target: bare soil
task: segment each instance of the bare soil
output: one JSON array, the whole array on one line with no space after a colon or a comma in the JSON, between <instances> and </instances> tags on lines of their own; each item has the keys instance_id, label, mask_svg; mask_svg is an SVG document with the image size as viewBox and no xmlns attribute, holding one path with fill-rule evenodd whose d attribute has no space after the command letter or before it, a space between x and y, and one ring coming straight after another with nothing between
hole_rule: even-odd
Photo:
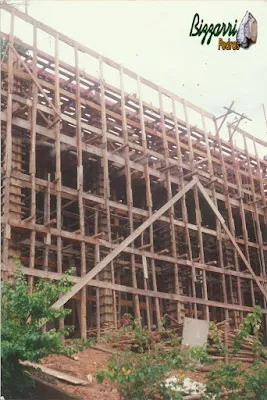
<instances>
[{"instance_id":1,"label":"bare soil","mask_svg":"<svg viewBox=\"0 0 267 400\"><path fill-rule=\"evenodd\" d=\"M85 400L101 399L102 400L118 400L121 398L113 383L106 380L101 384L96 383L96 374L98 370L106 368L110 354L102 351L90 348L81 352L70 358L63 356L52 355L42 360L42 364L46 366L62 372L64 372L81 379L85 379L89 373L93 376L93 382L86 386L75 386L56 379L52 381L57 384L61 389L70 394L76 395ZM205 383L206 372L191 372L187 371L185 376L199 382ZM185 371L179 370L170 372L170 376L182 375ZM101 347L114 351L110 346L101 344Z\"/></svg>"},{"instance_id":2,"label":"bare soil","mask_svg":"<svg viewBox=\"0 0 267 400\"><path fill-rule=\"evenodd\" d=\"M101 384L96 383L96 373L98 370L106 368L108 359L110 355L107 353L97 350L89 348L75 355L78 359L76 360L72 357L70 358L63 356L52 355L43 359L42 364L50 368L67 373L78 378L86 380L88 374L93 375L93 382L88 384L87 386L75 386L62 381L56 380L57 385L63 390L70 394L74 394L80 397L84 400L91 400L95 399L108 400L119 400L120 397L115 387L109 382L105 381ZM101 347L108 347L101 344Z\"/></svg>"}]
</instances>

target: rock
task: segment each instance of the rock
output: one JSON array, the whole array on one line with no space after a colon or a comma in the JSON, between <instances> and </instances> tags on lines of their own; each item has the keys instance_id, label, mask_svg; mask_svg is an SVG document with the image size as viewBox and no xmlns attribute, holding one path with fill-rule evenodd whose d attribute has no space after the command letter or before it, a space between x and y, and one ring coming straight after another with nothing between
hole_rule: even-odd
<instances>
[{"instance_id":1,"label":"rock","mask_svg":"<svg viewBox=\"0 0 267 400\"><path fill-rule=\"evenodd\" d=\"M93 378L91 374L89 374L87 375L87 379L91 384L93 382Z\"/></svg>"}]
</instances>

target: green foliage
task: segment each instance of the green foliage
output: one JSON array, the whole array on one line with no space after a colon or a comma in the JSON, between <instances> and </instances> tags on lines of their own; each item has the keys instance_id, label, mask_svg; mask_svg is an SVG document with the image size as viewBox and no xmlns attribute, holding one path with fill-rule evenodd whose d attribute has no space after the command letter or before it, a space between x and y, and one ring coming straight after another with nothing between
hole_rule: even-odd
<instances>
[{"instance_id":1,"label":"green foliage","mask_svg":"<svg viewBox=\"0 0 267 400\"><path fill-rule=\"evenodd\" d=\"M244 389L243 391L244 395L243 399L249 399L266 400L267 396L267 368L265 363L259 362L254 362L253 365L246 369L244 373Z\"/></svg>"},{"instance_id":2,"label":"green foliage","mask_svg":"<svg viewBox=\"0 0 267 400\"><path fill-rule=\"evenodd\" d=\"M164 381L167 374L178 369L189 370L193 370L200 359L210 362L205 349L194 349L174 347L172 350L164 352L160 349L152 349L148 352L136 353L131 352L129 349L124 352L112 356L107 370L98 371L97 378L99 383L105 379L109 379L116 383L119 393L128 400L147 400L156 398L177 400L182 399L184 393L176 391L174 387L165 386ZM182 386L183 379L176 384Z\"/></svg>"},{"instance_id":3,"label":"green foliage","mask_svg":"<svg viewBox=\"0 0 267 400\"><path fill-rule=\"evenodd\" d=\"M51 354L59 354L70 355L82 349L82 345L78 343L76 346L66 347L61 344L62 337L67 336L74 328L67 326L63 329L55 330L44 332L39 328L43 320L50 321L54 321L60 317L66 317L71 311L67 309L62 309L58 310L50 308L53 303L63 294L67 292L72 286L68 278L74 270L69 270L60 281L55 282L51 281L39 280L31 292L23 273L20 261L17 257L15 261L17 269L13 281L6 281L2 283L2 290L1 295L2 305L1 346L2 392L6 398L12 398L13 395L22 395L33 383L25 372L25 368L20 365L19 360L37 362L42 358Z\"/></svg>"},{"instance_id":4,"label":"green foliage","mask_svg":"<svg viewBox=\"0 0 267 400\"><path fill-rule=\"evenodd\" d=\"M229 400L241 399L240 398L238 393L233 392L241 387L242 381L242 372L240 369L240 363L233 363L232 365L228 365L220 362L218 367L210 372L208 376L208 382L206 388L207 394L206 399L217 399L221 398L221 393L222 395L223 390L227 389L230 393Z\"/></svg>"},{"instance_id":5,"label":"green foliage","mask_svg":"<svg viewBox=\"0 0 267 400\"><path fill-rule=\"evenodd\" d=\"M129 339L133 339L136 344L134 348L136 352L142 352L150 348L150 344L152 339L152 335L150 331L148 331L146 326L142 328L142 323L141 319L134 319L130 314L126 314L121 318L122 327L120 330L115 332L111 330L107 330L105 334L104 334L102 338L102 342L107 343L118 342L126 333ZM132 346L130 344L125 346L125 348L131 348Z\"/></svg>"},{"instance_id":6,"label":"green foliage","mask_svg":"<svg viewBox=\"0 0 267 400\"><path fill-rule=\"evenodd\" d=\"M245 369L241 367L241 363L234 363L230 365L227 365L221 362L216 369L213 369L207 376L208 380L205 399L221 399L222 392L226 390L227 391L229 400L248 399L262 400L267 398L267 367L260 357L260 356L265 354L262 342L264 341L260 330L261 326L262 316L260 307L256 306L253 312L248 314L241 325L239 331L234 338L234 353L238 354L243 344L249 338L252 342L252 349L255 361L250 366ZM222 354L225 354L225 349L220 346Z\"/></svg>"},{"instance_id":7,"label":"green foliage","mask_svg":"<svg viewBox=\"0 0 267 400\"><path fill-rule=\"evenodd\" d=\"M178 370L187 371L194 371L197 363L208 364L213 364L213 360L208 354L209 346L192 348L181 347L176 334L171 331L164 331L162 336L167 335L168 341L174 347L169 351L163 351L161 347L147 351L140 350L138 354L133 352L129 348L125 351L112 356L107 370L98 371L97 378L100 383L106 378L116 383L117 388L122 397L129 400L169 399L178 400L187 394L180 391L176 391L174 386L169 387L164 384L166 377ZM253 340L252 350L256 361L244 370L241 364L236 362L228 365L220 361L207 376L205 399L210 400L221 399L226 392L229 400L243 399L248 400L267 400L267 367L260 357L264 352L260 331L262 315L259 307L255 307L254 312L247 315L234 339L234 349L237 354L248 338ZM140 322L127 317L127 324L123 327L121 335L126 332L140 337L140 343L143 347L146 342L146 335L150 334L146 328L142 328ZM212 339L219 349L221 354L226 354L227 350L219 335L219 331L215 324L211 323L210 328ZM178 376L176 388L183 383L184 374ZM159 346L164 344L159 342Z\"/></svg>"},{"instance_id":8,"label":"green foliage","mask_svg":"<svg viewBox=\"0 0 267 400\"><path fill-rule=\"evenodd\" d=\"M212 339L214 343L217 347L221 353L221 354L225 354L227 350L222 341L219 335L219 331L218 328L214 322L210 322L209 327L210 336Z\"/></svg>"},{"instance_id":9,"label":"green foliage","mask_svg":"<svg viewBox=\"0 0 267 400\"><path fill-rule=\"evenodd\" d=\"M242 344L248 337L252 335L253 339L252 349L255 355L255 356L259 357L263 349L262 343L263 341L263 336L260 330L262 319L262 315L260 306L255 306L253 313L249 313L240 325L240 329L238 333L234 336L234 347L236 354L241 348Z\"/></svg>"}]
</instances>

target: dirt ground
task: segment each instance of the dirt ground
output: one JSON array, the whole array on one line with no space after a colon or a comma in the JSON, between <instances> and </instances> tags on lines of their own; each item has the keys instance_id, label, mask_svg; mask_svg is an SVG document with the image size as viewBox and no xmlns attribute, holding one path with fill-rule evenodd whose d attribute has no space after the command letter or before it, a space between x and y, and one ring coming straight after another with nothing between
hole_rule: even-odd
<instances>
[{"instance_id":1,"label":"dirt ground","mask_svg":"<svg viewBox=\"0 0 267 400\"><path fill-rule=\"evenodd\" d=\"M108 400L119 400L120 397L114 385L110 382L106 380L101 384L97 384L96 379L96 374L97 370L106 368L108 359L111 355L102 351L90 348L74 355L79 359L75 360L75 359L62 356L53 355L43 359L42 364L46 366L62 372L64 372L81 379L86 380L86 376L90 373L93 377L93 382L86 386L75 386L56 379L56 384L62 389L68 393L77 395L84 400L91 400L95 399ZM190 378L199 382L205 382L205 377L206 373L200 372L190 372L186 371L186 377ZM171 372L171 376L179 375L185 372L181 370ZM110 346L101 344L101 348L105 348L114 351Z\"/></svg>"},{"instance_id":2,"label":"dirt ground","mask_svg":"<svg viewBox=\"0 0 267 400\"><path fill-rule=\"evenodd\" d=\"M119 400L119 395L116 389L108 381L104 381L101 385L96 382L96 374L97 370L106 368L107 362L110 355L102 351L96 350L90 348L76 354L78 360L77 360L63 356L52 355L42 360L42 364L48 367L68 374L81 379L86 380L89 373L93 376L93 382L86 386L76 386L57 380L57 385L62 389L69 393L79 396L84 400L91 400L95 399L108 400ZM109 347L101 345L101 347Z\"/></svg>"}]
</instances>

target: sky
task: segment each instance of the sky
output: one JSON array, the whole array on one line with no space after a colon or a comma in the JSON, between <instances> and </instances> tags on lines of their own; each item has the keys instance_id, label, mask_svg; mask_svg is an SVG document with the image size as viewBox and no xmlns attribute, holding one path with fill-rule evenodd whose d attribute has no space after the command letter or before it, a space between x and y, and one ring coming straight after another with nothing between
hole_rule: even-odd
<instances>
[{"instance_id":1,"label":"sky","mask_svg":"<svg viewBox=\"0 0 267 400\"><path fill-rule=\"evenodd\" d=\"M122 64L137 73L219 117L225 112L224 107L235 101L234 108L239 113L245 113L253 122L241 122L240 127L267 142L267 132L262 105L264 103L267 110L267 0L259 1L169 1L71 1L29 0L29 15L39 20L96 51ZM258 42L248 50L230 51L218 50L218 38L213 38L209 45L201 45L201 37L189 37L193 18L196 12L206 24L227 23L234 23L236 18L239 25L246 11L250 11L258 22ZM53 52L53 44L47 35L38 35L38 45L48 52ZM16 24L15 35L25 40L28 34L27 28ZM72 54L66 49L61 50L60 58L73 59ZM2 31L7 19L1 16ZM97 73L97 66L92 74ZM21 11L25 8L20 6Z\"/></svg>"}]
</instances>

